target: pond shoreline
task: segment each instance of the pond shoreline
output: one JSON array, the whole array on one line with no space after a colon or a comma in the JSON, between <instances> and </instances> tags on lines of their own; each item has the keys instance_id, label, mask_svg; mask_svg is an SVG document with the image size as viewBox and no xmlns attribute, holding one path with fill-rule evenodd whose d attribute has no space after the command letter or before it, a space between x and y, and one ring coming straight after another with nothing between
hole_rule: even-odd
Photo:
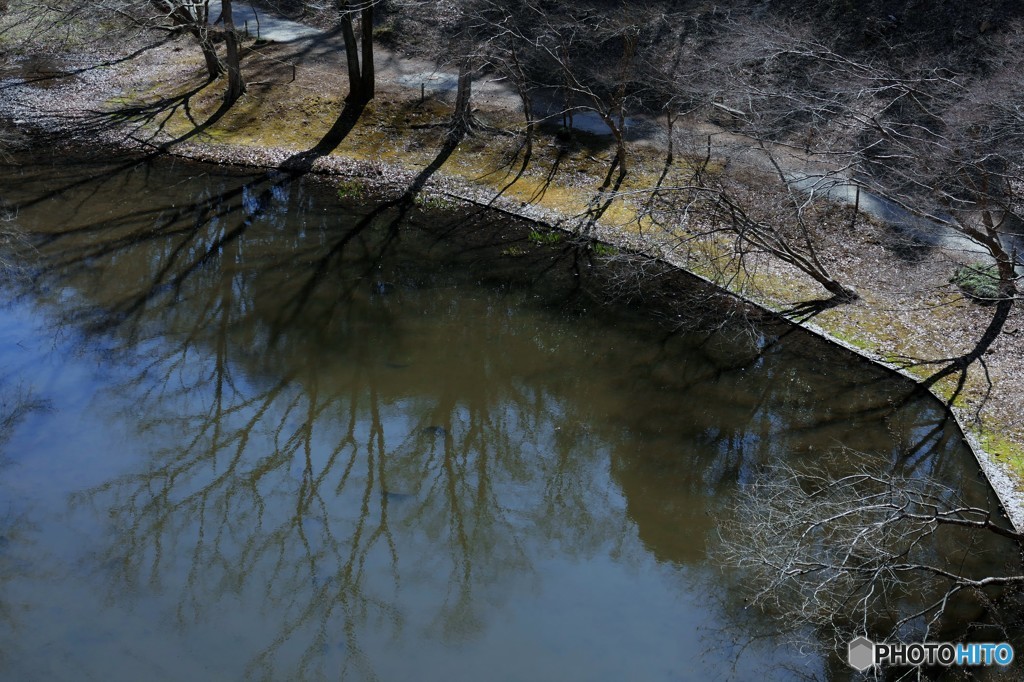
<instances>
[{"instance_id":1,"label":"pond shoreline","mask_svg":"<svg viewBox=\"0 0 1024 682\"><path fill-rule=\"evenodd\" d=\"M23 99L7 98L0 105L0 116L32 136L35 127L42 138L72 147L97 147L97 143L147 156L164 155L201 162L280 172L297 153L287 147L233 144L213 140L201 141L189 140L175 144L155 143L158 138L140 139L133 134L138 128L130 120L96 122L94 115L127 90L119 79L106 77L103 67L79 72L74 79L45 88L16 85L18 93L30 95ZM784 315L782 308L725 288L675 262L660 243L598 223L589 237L676 268L749 305L806 330L835 345L921 384L923 379L871 349L858 347L814 322L795 320ZM521 202L510 196L495 197L492 189L442 169L428 177L421 191L425 195L463 202L555 229L569 216L537 203ZM329 155L321 156L302 174L321 179L348 178L367 185L371 193L385 197L401 196L420 175L415 168L381 158L369 160L346 156L343 148ZM968 408L949 409L1011 521L1018 530L1024 530L1024 494L1008 472L986 448L969 423L972 417Z\"/></svg>"}]
</instances>

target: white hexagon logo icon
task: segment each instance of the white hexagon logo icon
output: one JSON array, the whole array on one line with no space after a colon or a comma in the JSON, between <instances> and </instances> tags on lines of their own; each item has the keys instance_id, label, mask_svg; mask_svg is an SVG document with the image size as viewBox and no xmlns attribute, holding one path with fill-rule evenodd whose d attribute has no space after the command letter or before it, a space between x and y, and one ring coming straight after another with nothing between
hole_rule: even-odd
<instances>
[{"instance_id":1,"label":"white hexagon logo icon","mask_svg":"<svg viewBox=\"0 0 1024 682\"><path fill-rule=\"evenodd\" d=\"M862 636L860 636L850 642L848 646L848 661L849 665L858 671L863 672L874 665L874 643L870 640Z\"/></svg>"}]
</instances>

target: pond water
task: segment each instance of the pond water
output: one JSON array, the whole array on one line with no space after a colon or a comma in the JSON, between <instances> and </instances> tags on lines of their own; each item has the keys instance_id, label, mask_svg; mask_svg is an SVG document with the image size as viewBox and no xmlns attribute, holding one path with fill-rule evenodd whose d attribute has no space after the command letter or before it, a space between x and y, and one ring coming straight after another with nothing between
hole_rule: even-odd
<instances>
[{"instance_id":1,"label":"pond water","mask_svg":"<svg viewBox=\"0 0 1024 682\"><path fill-rule=\"evenodd\" d=\"M921 471L966 486L975 503L993 505L970 454L941 410L901 382L803 335L750 327L717 333L664 324L600 299L624 283L600 284L600 265L562 244L536 245L522 227L482 214L397 209L335 194L309 182L181 163L124 164L37 156L2 169L4 196L35 248L28 267L8 278L0 311L0 364L5 414L21 400L24 414L9 430L0 458L0 679L23 680L343 679L360 680L657 680L846 677L841 660L810 657L763 633L765 623L737 597L743 577L708 558L737 489L774 461L816 459L840 444L878 454L895 468ZM999 559L974 551L978 571Z\"/></svg>"}]
</instances>

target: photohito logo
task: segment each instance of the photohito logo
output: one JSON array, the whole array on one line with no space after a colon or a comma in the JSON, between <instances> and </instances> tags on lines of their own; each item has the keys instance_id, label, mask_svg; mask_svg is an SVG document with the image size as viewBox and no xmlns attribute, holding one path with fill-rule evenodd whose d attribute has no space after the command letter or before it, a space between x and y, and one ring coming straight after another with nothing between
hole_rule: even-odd
<instances>
[{"instance_id":1,"label":"photohito logo","mask_svg":"<svg viewBox=\"0 0 1024 682\"><path fill-rule=\"evenodd\" d=\"M857 637L848 644L848 662L850 666L861 672L876 665L918 666L927 665L960 666L986 666L997 665L1005 667L1011 664L1014 658L1014 648L1008 643L940 643L933 642L921 643L875 643L865 637Z\"/></svg>"}]
</instances>

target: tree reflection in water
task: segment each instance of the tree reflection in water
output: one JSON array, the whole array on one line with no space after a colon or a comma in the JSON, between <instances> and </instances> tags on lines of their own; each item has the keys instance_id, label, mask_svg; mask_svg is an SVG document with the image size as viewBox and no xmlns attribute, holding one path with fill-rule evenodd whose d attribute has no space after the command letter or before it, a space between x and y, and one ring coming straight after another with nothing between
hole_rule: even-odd
<instances>
[{"instance_id":1,"label":"tree reflection in water","mask_svg":"<svg viewBox=\"0 0 1024 682\"><path fill-rule=\"evenodd\" d=\"M766 330L757 344L679 332L649 344L587 318L533 325L511 313L514 306L584 307L595 284L586 256L573 244L534 250L522 229L463 212L452 227L437 216L398 201L325 212L312 188L287 176L195 178L128 206L109 197L141 196L152 184L142 167L62 186L59 225L24 211L42 258L32 292L68 330L85 330L87 345L127 370L104 388L139 447L139 461L123 474L74 496L74 505L110 522L108 542L95 562L105 570L111 601L129 601L144 591L176 594L176 618L182 630L229 609L262 625L249 633L246 678L375 678L398 641L430 636L453 646L484 634L493 612L544 579L538 565L554 554L584 563L602 555L640 564L646 552L673 569L673 580L693 580L728 597L733 576L693 577L733 490L778 457L812 458L836 443L889 453L891 466L956 480L965 459L933 456L950 448L954 432L936 410L900 408L913 401L879 373L859 370L823 377L792 365L795 351ZM459 284L479 280L489 286L453 295ZM826 382L836 399L824 407L818 397Z\"/></svg>"},{"instance_id":2,"label":"tree reflection in water","mask_svg":"<svg viewBox=\"0 0 1024 682\"><path fill-rule=\"evenodd\" d=\"M537 538L559 542L563 552L586 556L624 536L626 521L589 469L605 454L599 439L577 440L562 434L594 420L585 407L564 402L530 371L550 363L547 334L501 322L507 311L487 309L491 297L454 299L421 292L452 286L450 276L416 264L434 242L398 246L401 212L390 207L350 216L344 225L283 225L288 205L302 204L302 188L269 177L215 194L208 189L191 205L145 209L125 219L103 220L43 235L39 250L53 268L43 277L47 290L78 292L63 320L102 335L114 357L131 357L140 371L111 391L136 398L123 418L135 422L147 442L169 444L152 450L145 467L76 496L76 502L106 512L116 533L100 562L109 568L110 596L120 598L140 585L180 593L176 616L183 627L239 598L257 598L280 631L250 662L247 677L315 676L334 663L360 680L375 675L360 635L368 623L389 628L393 639L406 627L402 591L405 584L430 585L434 630L453 642L472 635L484 619L477 611L497 604L476 600L474 591L511 573L528 575ZM476 316L489 317L490 339L480 339ZM441 366L435 358L456 356Z\"/></svg>"}]
</instances>

